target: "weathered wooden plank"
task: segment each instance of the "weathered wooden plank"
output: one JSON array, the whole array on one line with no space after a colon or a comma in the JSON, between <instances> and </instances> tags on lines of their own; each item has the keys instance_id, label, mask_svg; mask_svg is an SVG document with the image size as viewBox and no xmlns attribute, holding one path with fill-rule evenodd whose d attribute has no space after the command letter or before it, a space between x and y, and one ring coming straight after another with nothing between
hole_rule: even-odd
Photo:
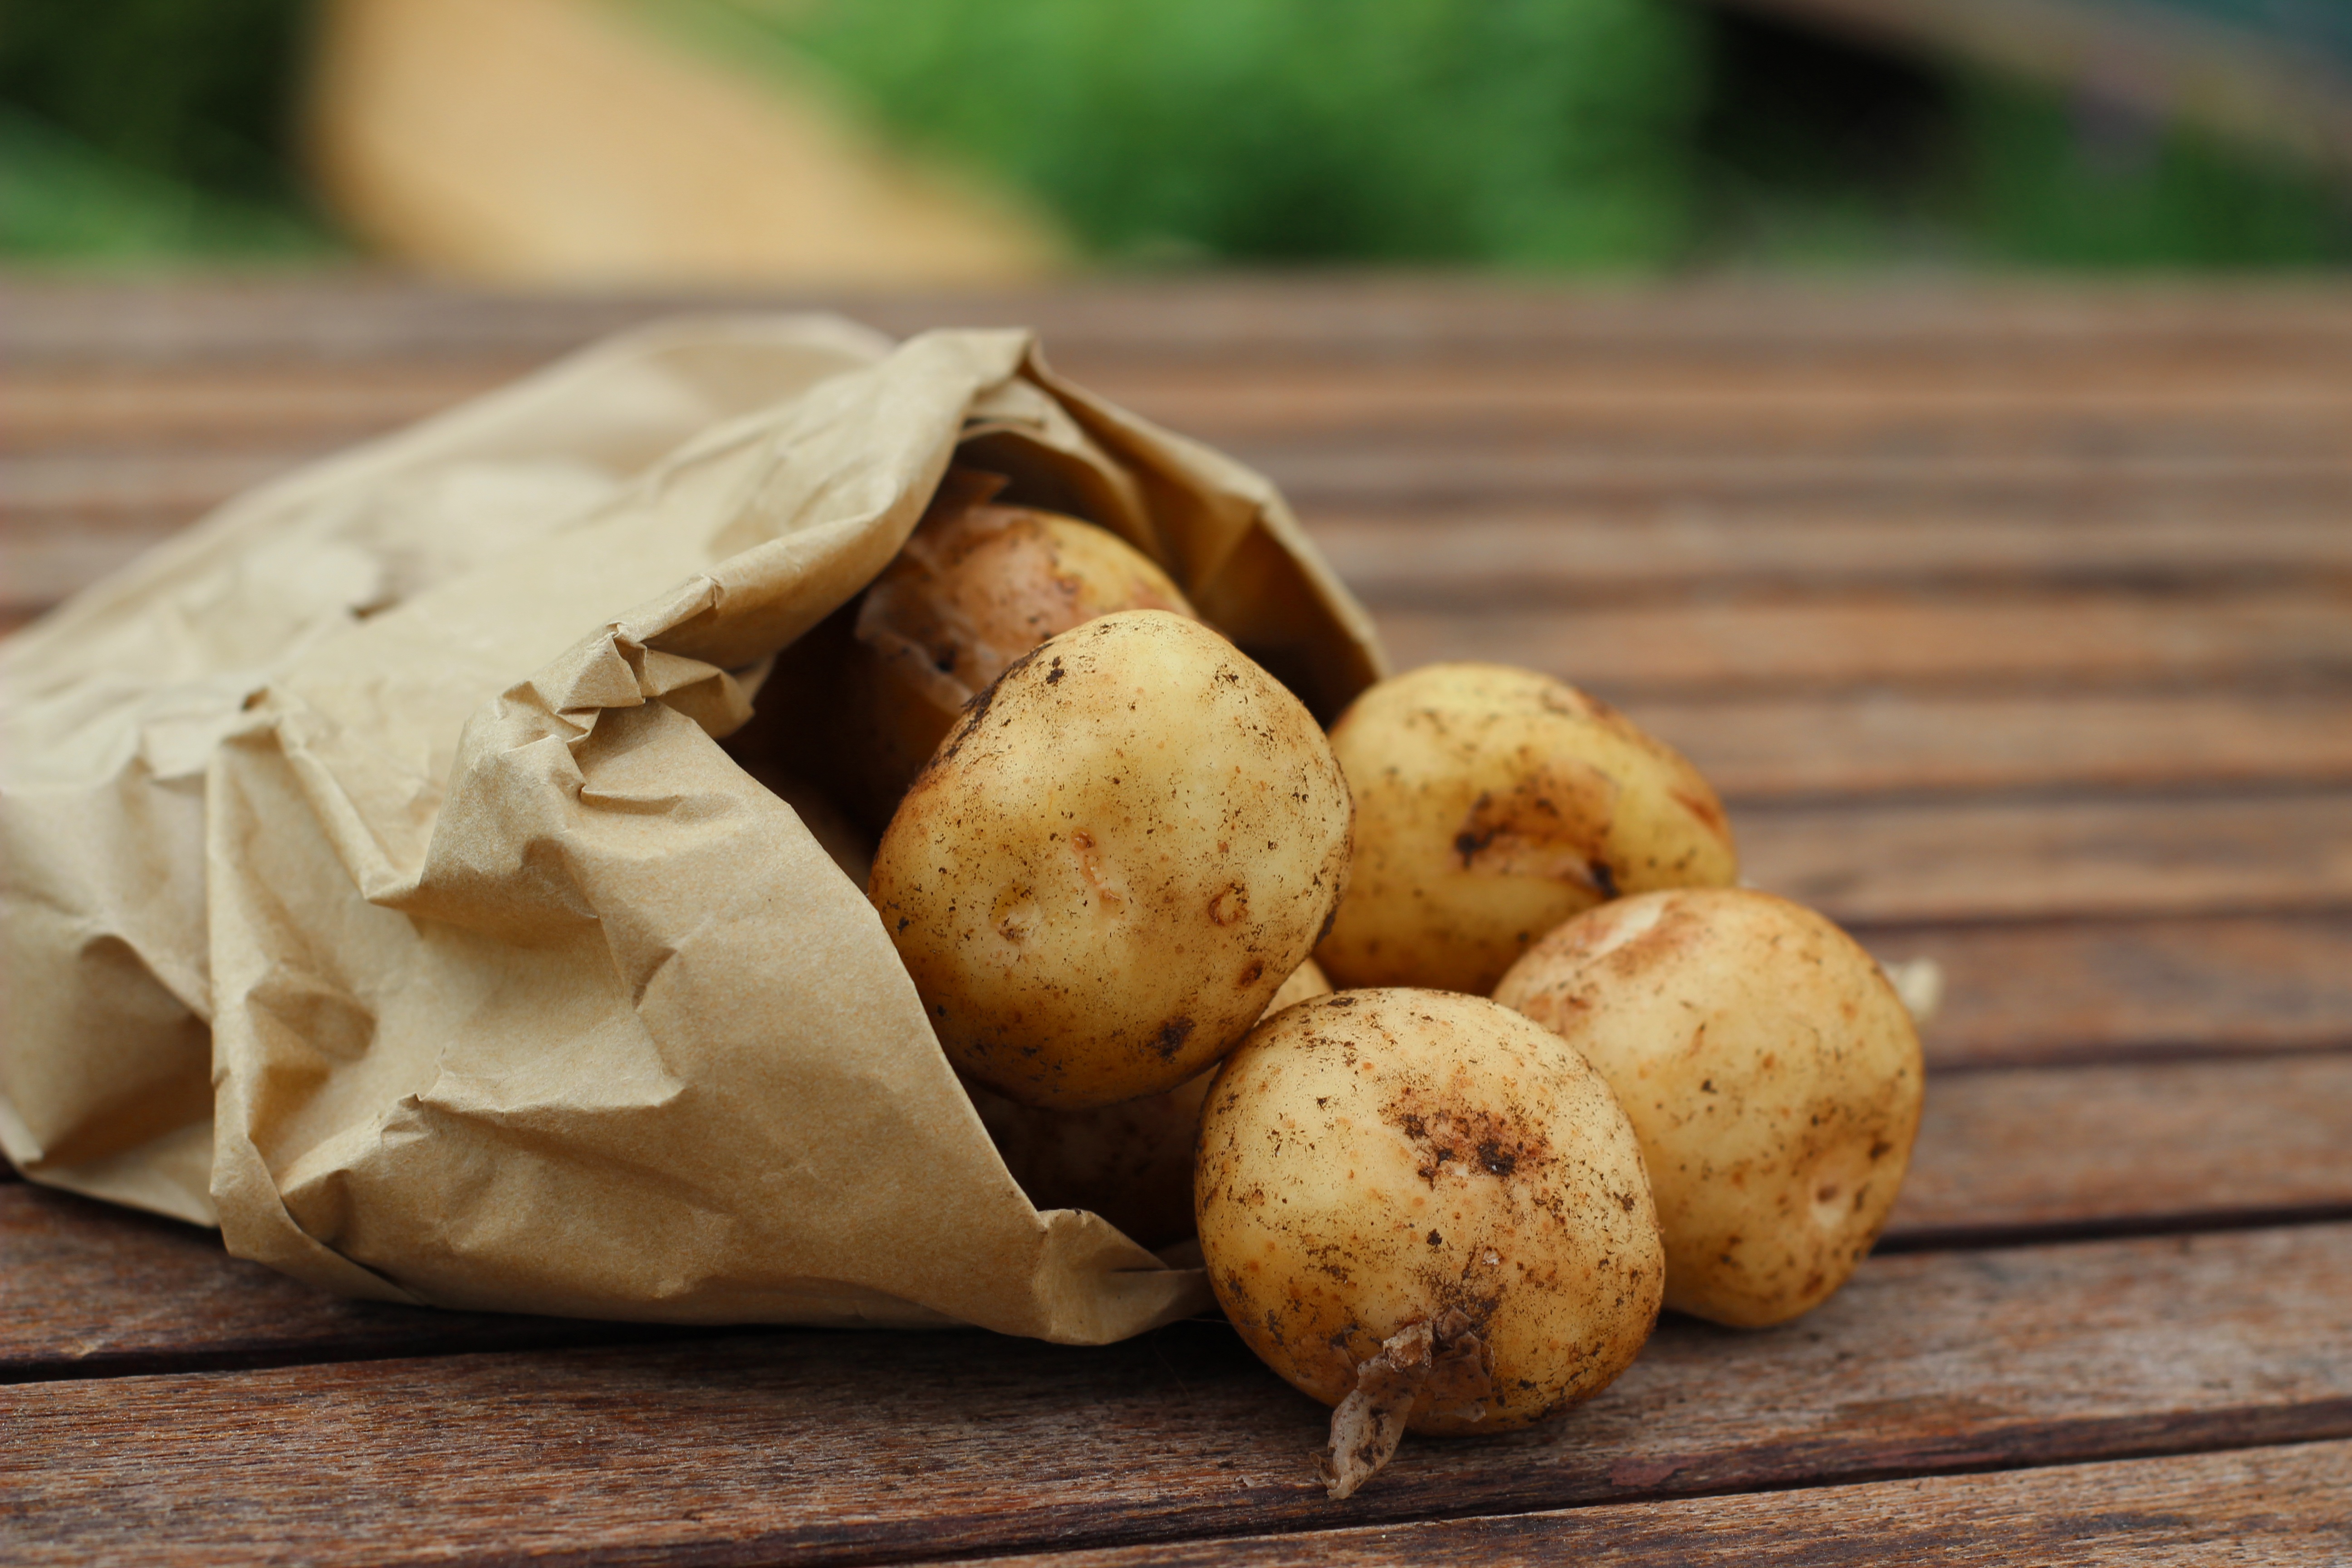
<instances>
[{"instance_id":1,"label":"weathered wooden plank","mask_svg":"<svg viewBox=\"0 0 2352 1568\"><path fill-rule=\"evenodd\" d=\"M1889 1244L1906 1247L1969 1244L2035 1231L2097 1234L2140 1228L2182 1228L2298 1214L2352 1216L2352 1051L2261 1059L2051 1067L1942 1075L1931 1080L1915 1158L1886 1234Z\"/></svg>"},{"instance_id":2,"label":"weathered wooden plank","mask_svg":"<svg viewBox=\"0 0 2352 1568\"><path fill-rule=\"evenodd\" d=\"M2168 790L2234 785L2334 785L2352 781L2352 690L2091 693L2029 691L1990 696L1933 690L1881 689L1750 696L1717 700L1642 700L1631 711L1642 726L1681 749L1734 806L1803 798L1897 793Z\"/></svg>"},{"instance_id":3,"label":"weathered wooden plank","mask_svg":"<svg viewBox=\"0 0 2352 1568\"><path fill-rule=\"evenodd\" d=\"M2244 363L2168 368L2168 374L2097 355L2049 363L1843 363L1827 355L1782 363L1532 363L1470 365L1444 360L1259 365L1244 375L1221 361L1176 365L1104 363L1098 389L1150 417L1213 440L1392 439L1476 447L1537 436L1599 451L1695 445L1707 450L2026 454L2326 453L2352 429L2352 388L2343 365ZM298 433L367 427L415 417L518 374L533 363L527 355L485 353L477 359L142 367L33 365L0 373L0 450L109 448L186 442L282 443Z\"/></svg>"},{"instance_id":4,"label":"weathered wooden plank","mask_svg":"<svg viewBox=\"0 0 2352 1568\"><path fill-rule=\"evenodd\" d=\"M1934 958L1946 980L1942 1007L1924 1035L1931 1069L2352 1048L2352 912L2329 915L2097 921L2039 921L1968 926L1862 928L1857 934L1883 959Z\"/></svg>"},{"instance_id":5,"label":"weathered wooden plank","mask_svg":"<svg viewBox=\"0 0 2352 1568\"><path fill-rule=\"evenodd\" d=\"M1890 505L1740 510L1669 504L1598 510L1461 515L1425 510L1387 518L1360 512L1308 516L1308 529L1343 579L1374 607L1482 614L1506 607L1612 608L1738 593L1749 596L1893 589L1933 593L2045 592L2054 587L2197 595L2216 590L2352 585L2352 531L2341 526L2343 508L2263 513L2230 498L2205 511L2170 511L2155 505L2053 523L2043 516L1932 509L1910 517ZM168 535L188 519L171 508L172 492L128 489L91 458L84 490L61 489L0 514L0 582L16 603L63 597Z\"/></svg>"},{"instance_id":6,"label":"weathered wooden plank","mask_svg":"<svg viewBox=\"0 0 2352 1568\"><path fill-rule=\"evenodd\" d=\"M2006 510L2055 516L2126 508L2145 512L2169 504L2210 510L2233 504L2244 510L2340 506L2352 489L2352 460L2333 457L2126 456L2107 459L2081 455L1929 457L1658 451L1621 455L1553 449L1544 443L1481 450L1453 446L1419 449L1401 442L1311 446L1231 441L1226 449L1272 477L1303 511L1476 510L1529 507L1864 507L1874 503L1917 510L1924 499L1943 509Z\"/></svg>"},{"instance_id":7,"label":"weathered wooden plank","mask_svg":"<svg viewBox=\"0 0 2352 1568\"><path fill-rule=\"evenodd\" d=\"M1633 606L1671 612L1737 594L1745 598L1929 598L2042 597L2055 588L2141 600L2160 594L2193 609L2218 592L2352 590L2352 532L2340 526L2341 514L2083 520L2063 528L2028 518L1968 519L1941 514L1913 521L1833 516L1749 520L1693 512L1634 522L1578 521L1486 522L1424 514L1408 522L1308 521L1334 566L1369 605L1394 615L1605 614ZM0 513L0 584L14 604L61 599L170 535L222 484L266 479L278 470L214 456L194 479L210 489L177 489L148 456L110 464L97 458L73 459L81 479L50 473L58 487Z\"/></svg>"},{"instance_id":8,"label":"weathered wooden plank","mask_svg":"<svg viewBox=\"0 0 2352 1568\"><path fill-rule=\"evenodd\" d=\"M1714 1563L1819 1568L1845 1564L2040 1564L2075 1568L2140 1568L2256 1561L2280 1568L2330 1568L2352 1559L2352 1531L2342 1501L2352 1493L2352 1444L2336 1442L1973 1475L1342 1530L1040 1554L1020 1559L1041 1568L1181 1568L1189 1563L1261 1568L1294 1565L1578 1563L1594 1568L1676 1568Z\"/></svg>"},{"instance_id":9,"label":"weathered wooden plank","mask_svg":"<svg viewBox=\"0 0 2352 1568\"><path fill-rule=\"evenodd\" d=\"M1881 592L1557 609L1512 605L1443 610L1391 607L1378 620L1400 668L1443 658L1487 658L1543 668L1629 703L1676 695L1773 692L1891 685L2050 688L2343 679L2352 672L2352 594L2319 584L2168 596L2116 589L1950 595ZM47 500L161 521L194 512L196 496L175 487L174 461L90 459L48 465ZM278 471L265 463L222 456L194 460L203 484L225 495ZM115 555L103 542L72 544L43 590L111 563ZM53 541L74 533L58 523L22 525L8 516L10 466L0 460L0 529ZM6 595L17 608L46 602L46 593Z\"/></svg>"},{"instance_id":10,"label":"weathered wooden plank","mask_svg":"<svg viewBox=\"0 0 2352 1568\"><path fill-rule=\"evenodd\" d=\"M404 1356L459 1350L473 1352L678 1336L682 1331L557 1319L425 1311L335 1297L225 1252L216 1233L21 1183L0 1186L0 1382Z\"/></svg>"},{"instance_id":11,"label":"weathered wooden plank","mask_svg":"<svg viewBox=\"0 0 2352 1568\"><path fill-rule=\"evenodd\" d=\"M183 525L243 489L285 473L302 461L325 454L323 449L264 452L82 454L0 457L0 528L52 531L75 526L157 531Z\"/></svg>"},{"instance_id":12,"label":"weathered wooden plank","mask_svg":"<svg viewBox=\"0 0 2352 1568\"><path fill-rule=\"evenodd\" d=\"M1899 685L2053 689L2227 681L2340 679L2352 672L2352 596L2319 589L2220 592L2183 600L2114 590L1955 597L1876 594L1554 611L1501 606L1473 613L1391 609L1377 619L1399 668L1445 658L1489 659L1538 668L1628 705L1670 694L1758 692Z\"/></svg>"},{"instance_id":13,"label":"weathered wooden plank","mask_svg":"<svg viewBox=\"0 0 2352 1568\"><path fill-rule=\"evenodd\" d=\"M1302 512L1485 512L1502 510L1814 509L2007 512L2047 516L2108 513L2320 511L2352 499L2352 458L2338 455L2084 458L1843 456L1668 449L1631 453L1502 447L1482 450L1455 442L1424 452L1370 437L1357 444L1310 447L1227 439L1224 449L1267 474ZM356 429L268 448L243 447L220 451L43 452L0 455L0 515L42 525L72 519L117 526L161 527L188 520L247 485L334 449Z\"/></svg>"},{"instance_id":14,"label":"weathered wooden plank","mask_svg":"<svg viewBox=\"0 0 2352 1568\"><path fill-rule=\"evenodd\" d=\"M2342 507L2265 510L2230 496L2193 509L2158 501L2060 518L2021 508L1969 510L1936 504L1932 495L1879 495L1853 503L1736 508L1664 501L1608 509L1309 512L1307 528L1337 571L1367 601L1381 606L1483 610L1534 603L1597 606L1737 589L1750 595L1897 586L1946 592L2108 586L2174 593L2352 578L2352 531L2342 527Z\"/></svg>"},{"instance_id":15,"label":"weathered wooden plank","mask_svg":"<svg viewBox=\"0 0 2352 1568\"><path fill-rule=\"evenodd\" d=\"M2067 364L1835 363L1456 365L1440 363L1272 366L1243 377L1220 363L1174 369L1108 366L1097 379L1102 390L1148 416L1213 440L1246 443L1401 440L1420 447L1480 448L1540 437L1552 450L1638 452L1684 448L1761 455L1899 454L1906 458L2116 458L2200 455L2319 455L2339 447L2352 424L2352 400L2342 367L2212 367L2162 374L2100 356Z\"/></svg>"},{"instance_id":16,"label":"weathered wooden plank","mask_svg":"<svg viewBox=\"0 0 2352 1568\"><path fill-rule=\"evenodd\" d=\"M1485 1440L1410 1443L1390 1473L1344 1506L1327 1502L1308 1467L1324 1414L1256 1366L1223 1326L1189 1325L1097 1352L976 1336L769 1333L675 1345L362 1363L219 1374L26 1384L0 1389L0 1553L26 1565L134 1555L142 1563L486 1561L551 1556L600 1563L861 1561L1343 1524L2352 1436L2352 1226L1873 1259L1842 1294L1798 1325L1748 1334L1671 1320L1618 1385L1552 1426Z\"/></svg>"},{"instance_id":17,"label":"weathered wooden plank","mask_svg":"<svg viewBox=\"0 0 2352 1568\"><path fill-rule=\"evenodd\" d=\"M2329 284L2066 288L2055 286L1819 288L1748 283L1602 290L1486 279L1390 279L1357 274L1063 281L1042 290L779 296L532 296L446 289L393 279L324 272L268 279L97 281L20 275L0 279L0 348L13 362L300 357L479 353L488 344L557 348L661 312L732 309L834 309L900 334L943 323L1035 325L1076 351L1173 358L1446 353L1504 360L1538 355L1759 354L1812 360L1827 354L1874 353L1912 361L1931 356L2016 365L2028 357L2077 363L2094 347L2101 355L2342 362L2352 350L2352 298Z\"/></svg>"},{"instance_id":18,"label":"weathered wooden plank","mask_svg":"<svg viewBox=\"0 0 2352 1568\"><path fill-rule=\"evenodd\" d=\"M1751 806L1733 812L1744 876L1761 887L1820 909L1845 924L2339 910L2352 901L2352 793L2214 796L1884 801Z\"/></svg>"},{"instance_id":19,"label":"weathered wooden plank","mask_svg":"<svg viewBox=\"0 0 2352 1568\"><path fill-rule=\"evenodd\" d=\"M0 452L123 453L199 446L213 449L243 447L272 451L357 438L415 421L528 372L540 358L509 353L459 361L385 359L352 362L133 367L70 364L0 370Z\"/></svg>"},{"instance_id":20,"label":"weathered wooden plank","mask_svg":"<svg viewBox=\"0 0 2352 1568\"><path fill-rule=\"evenodd\" d=\"M2352 1215L2352 1052L2305 1058L2098 1066L1939 1075L1931 1081L1919 1149L1887 1237L1895 1247L1995 1243L2018 1237L2243 1224L2251 1218ZM131 1371L356 1358L609 1337L612 1331L520 1320L413 1313L328 1299L225 1255L209 1234L20 1185L0 1190L0 1381Z\"/></svg>"}]
</instances>

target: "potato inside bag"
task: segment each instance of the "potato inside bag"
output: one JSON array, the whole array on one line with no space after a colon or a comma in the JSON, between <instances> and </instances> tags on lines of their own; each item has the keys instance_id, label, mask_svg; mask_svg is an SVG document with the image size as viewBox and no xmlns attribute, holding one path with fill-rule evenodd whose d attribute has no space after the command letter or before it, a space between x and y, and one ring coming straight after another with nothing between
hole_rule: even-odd
<instances>
[{"instance_id":1,"label":"potato inside bag","mask_svg":"<svg viewBox=\"0 0 2352 1568\"><path fill-rule=\"evenodd\" d=\"M1006 1173L870 905L762 773L806 774L775 655L861 591L903 544L952 461L1007 477L1006 499L1098 522L1160 563L1204 616L1328 720L1381 669L1370 626L1263 479L1059 380L1024 331L937 331L898 344L828 317L681 319L620 336L492 395L247 495L0 647L0 921L10 1005L0 1053L0 1147L29 1179L221 1227L231 1250L342 1293L449 1307L697 1322L966 1324L1079 1343L1120 1339L1207 1304L1200 1271L1169 1265L1091 1213L1035 1209Z\"/></svg>"}]
</instances>

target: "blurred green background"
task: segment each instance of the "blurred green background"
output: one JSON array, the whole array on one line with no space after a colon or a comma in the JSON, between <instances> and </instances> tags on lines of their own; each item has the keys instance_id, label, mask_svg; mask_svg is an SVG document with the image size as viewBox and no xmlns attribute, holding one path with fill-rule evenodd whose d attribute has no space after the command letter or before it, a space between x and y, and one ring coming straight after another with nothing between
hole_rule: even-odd
<instances>
[{"instance_id":1,"label":"blurred green background","mask_svg":"<svg viewBox=\"0 0 2352 1568\"><path fill-rule=\"evenodd\" d=\"M1042 203L1094 258L1110 265L1390 263L1650 271L1696 267L2312 268L2352 260L2352 198L2341 175L2272 146L2234 140L1925 51L1860 46L1791 16L1665 0L872 0L828 5L694 0L658 7L664 27L725 47L744 35L783 39L826 68L885 132L909 147L992 174ZM349 249L305 186L296 114L311 9L298 0L7 0L0 5L0 258L21 263L308 262ZM2262 11L2263 0L2196 0L2209 8Z\"/></svg>"}]
</instances>

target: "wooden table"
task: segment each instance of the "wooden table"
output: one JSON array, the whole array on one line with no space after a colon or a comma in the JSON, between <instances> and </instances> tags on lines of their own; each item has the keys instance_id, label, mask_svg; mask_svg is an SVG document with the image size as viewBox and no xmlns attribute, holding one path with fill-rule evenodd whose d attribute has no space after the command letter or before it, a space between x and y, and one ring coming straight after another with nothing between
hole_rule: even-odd
<instances>
[{"instance_id":1,"label":"wooden table","mask_svg":"<svg viewBox=\"0 0 2352 1568\"><path fill-rule=\"evenodd\" d=\"M1595 688L1686 750L1727 795L1755 879L1824 908L1885 956L1937 958L1948 978L1919 1152L1889 1237L1840 1297L1785 1329L1739 1334L1670 1317L1622 1382L1549 1428L1487 1440L1414 1443L1355 1500L1327 1503L1308 1466L1325 1415L1257 1366L1222 1323L1193 1322L1098 1352L961 1334L693 1333L436 1313L339 1301L224 1256L211 1235L10 1183L0 1205L0 1560L836 1563L1065 1552L1100 1563L1553 1560L1603 1563L2029 1562L2352 1562L2352 292L1692 289L1618 296L1438 281L1241 281L1090 286L1039 297L847 300L877 326L1032 322L1070 374L1269 470L1376 613L1401 667L1451 655L1523 662ZM0 576L12 625L254 479L435 409L659 307L656 301L495 300L334 279L173 287L0 281Z\"/></svg>"}]
</instances>

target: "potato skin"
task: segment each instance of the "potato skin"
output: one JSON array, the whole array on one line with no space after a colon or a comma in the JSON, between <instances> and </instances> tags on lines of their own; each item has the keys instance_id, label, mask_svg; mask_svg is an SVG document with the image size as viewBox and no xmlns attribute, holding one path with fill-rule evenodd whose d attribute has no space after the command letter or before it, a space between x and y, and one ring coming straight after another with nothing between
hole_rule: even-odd
<instances>
[{"instance_id":1,"label":"potato skin","mask_svg":"<svg viewBox=\"0 0 2352 1568\"><path fill-rule=\"evenodd\" d=\"M1170 1091L1085 1110L1059 1111L1026 1107L968 1080L965 1088L1007 1167L1033 1205L1041 1209L1071 1208L1093 1211L1146 1247L1158 1248L1192 1235L1192 1166L1201 1110L1215 1071L1212 1068ZM1310 959L1296 969L1267 1005L1265 1016L1332 989Z\"/></svg>"},{"instance_id":2,"label":"potato skin","mask_svg":"<svg viewBox=\"0 0 2352 1568\"><path fill-rule=\"evenodd\" d=\"M877 849L869 894L915 983L942 1045L959 1069L1019 1102L1069 1110L1171 1090L1219 1058L1245 1033L1326 925L1347 875L1349 812L1345 784L1315 721L1299 701L1212 629L1166 612L1135 611L1101 617L1040 645L973 703L908 792Z\"/></svg>"},{"instance_id":3,"label":"potato skin","mask_svg":"<svg viewBox=\"0 0 2352 1568\"><path fill-rule=\"evenodd\" d=\"M819 678L833 696L829 713L842 793L855 813L879 832L916 774L952 727L962 707L1019 658L1049 637L1108 613L1150 607L1198 618L1180 587L1152 561L1112 532L1081 520L1026 507L994 504L990 499L1003 482L998 477L957 468L950 470L908 543L832 633L835 668Z\"/></svg>"},{"instance_id":4,"label":"potato skin","mask_svg":"<svg viewBox=\"0 0 2352 1568\"><path fill-rule=\"evenodd\" d=\"M1494 1391L1481 1419L1417 1408L1407 1426L1422 1432L1489 1431L1524 1426L1600 1391L1633 1361L1652 1330L1661 1300L1663 1260L1656 1219L1633 1131L1598 1072L1549 1033L1481 997L1402 989L1341 992L1282 1011L1258 1026L1219 1071L1203 1116L1194 1191L1200 1240L1217 1299L1252 1349L1288 1382L1330 1405L1353 1389L1359 1366L1401 1329L1459 1310L1486 1345Z\"/></svg>"},{"instance_id":5,"label":"potato skin","mask_svg":"<svg viewBox=\"0 0 2352 1568\"><path fill-rule=\"evenodd\" d=\"M1715 793L1684 758L1598 700L1537 672L1487 663L1443 663L1413 670L1366 690L1332 728L1331 743L1349 781L1357 809L1356 850L1347 898L1316 957L1339 986L1412 985L1486 994L1535 940L1564 920L1612 897L1671 886L1731 884L1738 871L1730 829Z\"/></svg>"},{"instance_id":6,"label":"potato skin","mask_svg":"<svg viewBox=\"0 0 2352 1568\"><path fill-rule=\"evenodd\" d=\"M1764 1326L1787 1321L1821 1303L1850 1276L1887 1220L1914 1145L1922 1109L1924 1066L1917 1034L1899 997L1872 958L1826 918L1787 900L1749 889L1692 889L1615 900L1559 927L1516 964L1497 989L1496 999L1561 1035L1600 1068L1642 1139L1666 1243L1666 1305L1730 1326Z\"/></svg>"}]
</instances>

